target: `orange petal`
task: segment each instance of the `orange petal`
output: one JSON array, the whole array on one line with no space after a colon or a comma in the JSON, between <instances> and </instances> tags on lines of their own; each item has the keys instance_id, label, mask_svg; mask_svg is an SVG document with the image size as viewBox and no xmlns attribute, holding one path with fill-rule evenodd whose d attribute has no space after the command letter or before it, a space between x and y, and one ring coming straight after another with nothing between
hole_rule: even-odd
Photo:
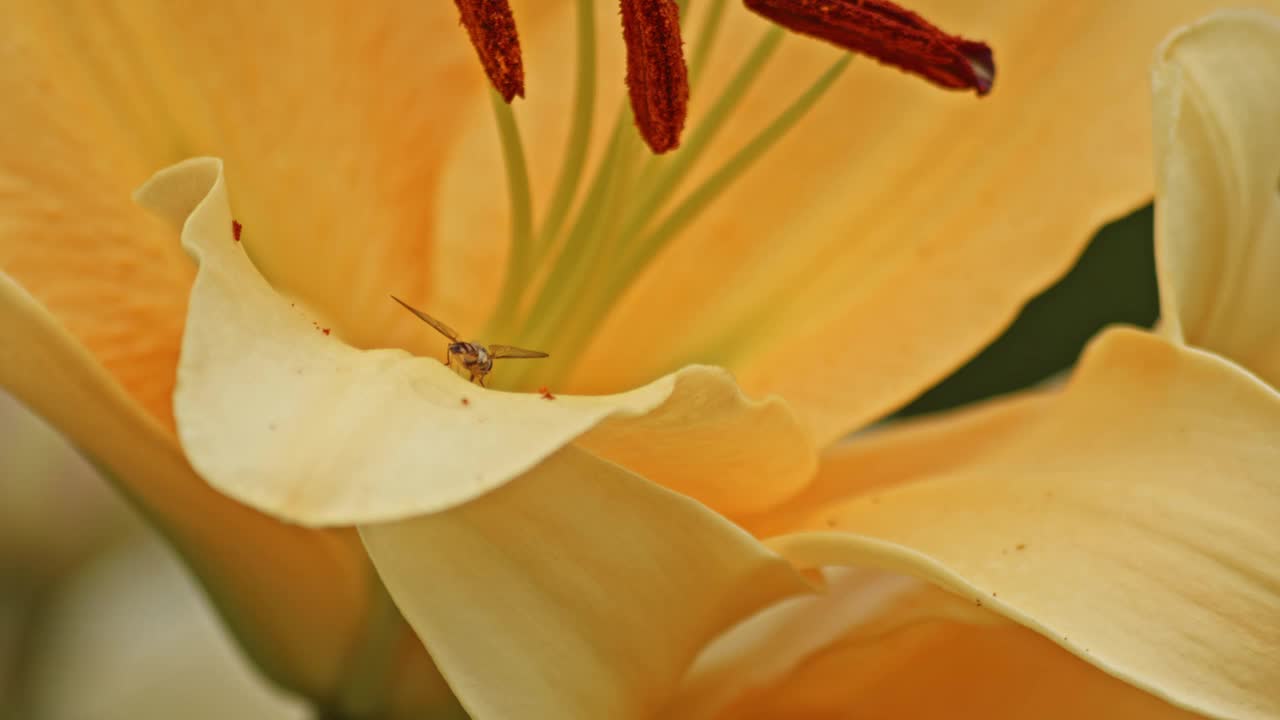
<instances>
[{"instance_id":1,"label":"orange petal","mask_svg":"<svg viewBox=\"0 0 1280 720\"><path fill-rule=\"evenodd\" d=\"M597 718L646 720L656 717L703 644L758 609L805 588L798 574L748 535L706 508L575 448L565 448L510 484L460 507L395 523L361 527L361 535L392 596L432 653L463 705L477 718Z\"/></svg>"},{"instance_id":2,"label":"orange petal","mask_svg":"<svg viewBox=\"0 0 1280 720\"><path fill-rule=\"evenodd\" d=\"M984 100L944 93L870 62L856 62L804 121L701 219L659 257L613 314L584 355L576 389L595 392L630 386L692 361L728 366L751 394L779 393L799 410L821 445L907 402L960 365L1005 328L1026 301L1066 272L1098 226L1148 201L1153 191L1148 79L1151 54L1164 34L1222 2L1179 0L1134 7L1110 1L993 3L976 0L923 0L910 6L943 28L988 40L1001 60L1000 85ZM743 142L837 56L825 45L803 38L789 38L709 156L707 170ZM718 87L766 26L745 12L729 12L705 82L695 87L689 126L694 129ZM527 54L548 53L550 39L534 37ZM541 106L531 102L524 109L533 116Z\"/></svg>"},{"instance_id":3,"label":"orange petal","mask_svg":"<svg viewBox=\"0 0 1280 720\"><path fill-rule=\"evenodd\" d=\"M1280 394L1223 359L1132 330L1112 330L1093 342L1070 384L1023 428L975 459L869 495L830 500L771 544L804 568L844 564L879 567L918 575L1028 627L1101 670L1186 709L1216 717L1264 718L1280 714L1280 670L1272 650L1280 645L1280 570L1271 559L1280 554L1280 540L1274 530L1280 507L1274 481L1280 462ZM922 436L914 453L945 453L953 443L941 432Z\"/></svg>"},{"instance_id":4,"label":"orange petal","mask_svg":"<svg viewBox=\"0 0 1280 720\"><path fill-rule=\"evenodd\" d=\"M0 11L0 44L7 52L0 66L0 95L6 100L0 141L0 264L58 317L152 414L171 424L170 397L192 268L168 230L130 203L130 192L155 170L195 154L215 153L225 158L238 189L233 205L248 247L276 284L320 306L352 342L369 343L409 324L384 302L386 292L445 298L431 304L452 316L469 320L484 308L446 286L457 283L485 299L500 278L503 234L497 232L444 242L432 199L439 190L440 168L463 117L441 109L487 92L454 7L446 2L408 2L373 10L324 1L299 14L294 7L236 0L201 9L153 0L53 5L36 0L8 3Z\"/></svg>"},{"instance_id":5,"label":"orange petal","mask_svg":"<svg viewBox=\"0 0 1280 720\"><path fill-rule=\"evenodd\" d=\"M1158 156L1157 249L1163 330L1178 340L1211 350L1242 364L1275 386L1280 386L1280 313L1276 312L1276 289L1280 271L1280 88L1280 20L1255 12L1221 13L1178 33L1161 48L1153 78Z\"/></svg>"}]
</instances>

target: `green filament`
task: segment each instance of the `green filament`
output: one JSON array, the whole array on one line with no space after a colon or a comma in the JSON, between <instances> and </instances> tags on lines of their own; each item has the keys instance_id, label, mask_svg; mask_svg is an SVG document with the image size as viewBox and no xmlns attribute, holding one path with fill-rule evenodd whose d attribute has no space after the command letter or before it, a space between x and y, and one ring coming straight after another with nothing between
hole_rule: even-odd
<instances>
[{"instance_id":1,"label":"green filament","mask_svg":"<svg viewBox=\"0 0 1280 720\"><path fill-rule=\"evenodd\" d=\"M531 243L533 234L532 199L527 165L518 126L512 109L495 90L490 90L490 97L502 148L509 197L511 222L510 235L510 252L503 285L495 318L510 317L519 302L524 280L531 272L534 261Z\"/></svg>"},{"instance_id":2,"label":"green filament","mask_svg":"<svg viewBox=\"0 0 1280 720\"><path fill-rule=\"evenodd\" d=\"M852 59L852 55L844 55L831 66L800 96L749 142L678 205L653 231L643 238L619 264L621 268L632 269L647 263L665 244L694 220L738 178L793 127L825 93L844 71Z\"/></svg>"},{"instance_id":3,"label":"green filament","mask_svg":"<svg viewBox=\"0 0 1280 720\"><path fill-rule=\"evenodd\" d=\"M558 181L535 245L535 263L543 260L551 248L566 219L583 173L593 124L596 92L596 44L593 0L577 0L577 64L572 119L565 153Z\"/></svg>"},{"instance_id":4,"label":"green filament","mask_svg":"<svg viewBox=\"0 0 1280 720\"><path fill-rule=\"evenodd\" d=\"M665 158L651 158L634 130L631 110L624 100L600 162L585 185L586 163L595 115L597 63L593 0L577 0L577 65L571 125L557 183L541 225L534 234L528 171L513 111L494 94L494 111L503 151L511 209L511 251L498 308L484 337L551 352L553 360L541 363L510 363L494 378L501 388L528 388L535 376L548 383L562 382L573 372L576 358L628 288L663 248L694 222L797 123L827 91L846 68L852 56L842 56L767 125L701 183L683 195L665 215L660 214L675 199L681 185L734 114L779 47L785 32L777 26L764 33L677 152ZM718 35L727 0L709 0L689 67L691 82L701 79ZM682 23L687 16L687 3L681 3Z\"/></svg>"},{"instance_id":5,"label":"green filament","mask_svg":"<svg viewBox=\"0 0 1280 720\"><path fill-rule=\"evenodd\" d=\"M622 237L629 238L641 232L646 224L677 189L681 181L719 132L771 58L782 40L785 31L775 26L765 33L716 101L674 156L662 164L661 169L643 179L635 205L628 213L621 231Z\"/></svg>"},{"instance_id":6,"label":"green filament","mask_svg":"<svg viewBox=\"0 0 1280 720\"><path fill-rule=\"evenodd\" d=\"M641 271L665 245L702 214L708 207L791 129L826 92L845 70L852 59L852 55L844 55L825 71L814 83L750 141L685 198L678 206L621 258L615 258L609 269L609 281L604 284L606 295L581 299L579 317L573 325L573 331L561 335L561 346L570 348L583 345ZM550 371L553 381L562 381L573 369L572 359L565 357Z\"/></svg>"},{"instance_id":7,"label":"green filament","mask_svg":"<svg viewBox=\"0 0 1280 720\"><path fill-rule=\"evenodd\" d=\"M688 68L689 81L691 88L696 87L697 82L706 66L710 51L714 46L721 23L723 12L727 4L727 0L712 0L709 5L697 40L694 44Z\"/></svg>"}]
</instances>

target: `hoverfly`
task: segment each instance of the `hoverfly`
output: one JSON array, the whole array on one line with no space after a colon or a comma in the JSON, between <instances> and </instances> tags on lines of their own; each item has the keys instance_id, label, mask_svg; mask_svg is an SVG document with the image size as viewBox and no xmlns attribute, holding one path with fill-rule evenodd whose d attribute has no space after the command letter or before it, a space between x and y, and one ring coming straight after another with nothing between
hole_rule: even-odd
<instances>
[{"instance_id":1,"label":"hoverfly","mask_svg":"<svg viewBox=\"0 0 1280 720\"><path fill-rule=\"evenodd\" d=\"M532 359L549 357L547 353L519 348L513 346L493 344L488 346L460 340L457 332L444 323L413 307L393 295L392 299L431 326L451 341L446 353L445 363L446 367L451 367L451 361L456 358L462 367L470 373L469 380L484 387L484 378L492 369L494 359Z\"/></svg>"}]
</instances>

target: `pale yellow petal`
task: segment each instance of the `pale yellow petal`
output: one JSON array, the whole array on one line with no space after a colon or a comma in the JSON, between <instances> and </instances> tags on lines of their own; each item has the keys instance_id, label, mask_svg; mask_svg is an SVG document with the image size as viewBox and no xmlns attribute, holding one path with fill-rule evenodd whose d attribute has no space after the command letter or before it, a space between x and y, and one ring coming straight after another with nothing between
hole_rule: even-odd
<instances>
[{"instance_id":1,"label":"pale yellow petal","mask_svg":"<svg viewBox=\"0 0 1280 720\"><path fill-rule=\"evenodd\" d=\"M129 201L131 191L158 169L200 153L223 156L237 189L232 201L247 244L274 282L320 305L351 341L369 344L396 332L410 338L411 324L384 302L386 292L433 298L433 307L446 303L450 317L470 318L479 308L460 304L455 291L439 291L442 276L487 297L499 278L505 236L499 231L465 239L443 238L436 219L441 167L463 118L449 108L465 98L485 98L486 83L451 2L395 2L366 8L335 0L308 3L304 13L292 4L234 0L213 5L185 5L156 0L17 0L0 5L0 95L5 101L0 136L0 268L12 275L59 318L152 414L171 425L171 396L192 267L169 231Z\"/></svg>"},{"instance_id":2,"label":"pale yellow petal","mask_svg":"<svg viewBox=\"0 0 1280 720\"><path fill-rule=\"evenodd\" d=\"M173 220L184 218L183 243L201 264L193 290L175 399L183 448L201 475L220 490L266 512L308 524L349 524L397 519L458 505L494 489L580 437L582 446L728 513L759 510L800 489L811 475L815 460L811 444L787 407L777 400L748 401L722 369L690 367L625 394L603 397L502 393L473 386L433 358L419 358L397 349L362 351L347 345L337 330L326 332L303 307L273 290L232 236L226 190L218 160L196 158L163 172L138 192L140 201ZM421 324L420 333L434 338L435 330Z\"/></svg>"},{"instance_id":3,"label":"pale yellow petal","mask_svg":"<svg viewBox=\"0 0 1280 720\"><path fill-rule=\"evenodd\" d=\"M785 532L819 508L831 502L871 493L934 474L952 471L981 462L987 454L998 450L1029 423L1039 418L1051 405L1053 391L1029 391L1009 395L944 413L895 422L859 435L829 448L822 453L816 477L802 492L763 513L734 518L737 522L758 537L767 537Z\"/></svg>"},{"instance_id":4,"label":"pale yellow petal","mask_svg":"<svg viewBox=\"0 0 1280 720\"><path fill-rule=\"evenodd\" d=\"M1250 369L1274 386L1280 386L1280 319L1276 294L1280 274L1280 20L1254 11L1217 14L1175 35L1161 49L1154 72L1158 194L1157 213L1157 250L1163 330L1175 339L1214 351Z\"/></svg>"},{"instance_id":5,"label":"pale yellow petal","mask_svg":"<svg viewBox=\"0 0 1280 720\"><path fill-rule=\"evenodd\" d=\"M1152 53L1168 31L1226 3L1221 0L1030 2L919 0L910 6L949 30L991 42L999 68L995 88L988 98L945 92L897 71L858 58L834 88L784 140L655 261L583 352L570 389L597 394L629 388L690 362L729 367L751 395L780 393L803 417L823 445L903 404L955 369L1001 332L1026 301L1066 272L1099 226L1149 201L1153 192L1149 76ZM831 47L807 38L791 37L693 175L704 178L839 56ZM728 78L769 25L736 3L730 2L720 43L712 54L706 80L693 89L689 127L693 130ZM536 187L550 187L565 132L565 93L549 98L531 93L520 107ZM448 171L449 186L498 187L502 181L495 140L478 100L459 109L474 121ZM469 238L506 230L505 209L484 192L452 193L441 219ZM573 47L560 30L522 35L529 63L562 84L568 82ZM601 72L600 116L606 129L622 87L607 70ZM614 22L602 13L599 45L610 69L622 51ZM1280 2L1265 0L1257 5L1280 10Z\"/></svg>"},{"instance_id":6,"label":"pale yellow petal","mask_svg":"<svg viewBox=\"0 0 1280 720\"><path fill-rule=\"evenodd\" d=\"M852 643L865 644L878 643L909 626L941 620L981 625L1008 624L1003 618L953 594L918 579L894 573L842 569L823 572L824 592L789 598L747 619L705 647L662 716L682 720L700 720L724 716L727 707L743 705L744 696L773 709L775 717L790 717L803 705L774 689L789 687L808 677L808 666L817 658ZM837 694L842 690L865 686L865 678L845 677L822 692L811 689L810 697ZM783 696L788 699L786 712L779 710ZM759 698L763 692L780 697Z\"/></svg>"},{"instance_id":7,"label":"pale yellow petal","mask_svg":"<svg viewBox=\"0 0 1280 720\"><path fill-rule=\"evenodd\" d=\"M368 593L371 567L352 531L313 531L281 523L217 493L194 473L178 446L176 438L137 405L126 392L54 318L7 275L0 272L0 384L63 432L69 440L116 480L123 491L182 554L252 658L272 679L286 687L317 698L332 694L347 672L348 653L363 637L369 609ZM405 665L417 668L412 684L396 684L397 701L416 710L450 697L415 642L402 657Z\"/></svg>"},{"instance_id":8,"label":"pale yellow petal","mask_svg":"<svg viewBox=\"0 0 1280 720\"><path fill-rule=\"evenodd\" d=\"M724 720L895 720L903 718L949 718L957 720L1189 720L1199 717L1105 674L1028 629L1011 625L978 625L932 622L907 627L889 636L871 641L855 636L813 657L774 685L743 695L720 716Z\"/></svg>"},{"instance_id":9,"label":"pale yellow petal","mask_svg":"<svg viewBox=\"0 0 1280 720\"><path fill-rule=\"evenodd\" d=\"M704 643L749 614L805 587L798 574L748 535L705 507L575 448L565 448L510 484L458 508L395 523L361 527L362 537L392 596L429 649L464 706L477 718L597 718L646 720L655 717Z\"/></svg>"},{"instance_id":10,"label":"pale yellow petal","mask_svg":"<svg viewBox=\"0 0 1280 720\"><path fill-rule=\"evenodd\" d=\"M1215 717L1268 718L1280 711L1280 568L1272 561L1280 552L1276 528L1280 513L1280 394L1224 359L1131 330L1112 330L1089 347L1073 380L1040 416L978 461L871 494L830 502L772 544L801 566L856 565L888 568L918 574L1033 629L1103 671L1183 707ZM946 439L922 442L915 452L947 449Z\"/></svg>"}]
</instances>

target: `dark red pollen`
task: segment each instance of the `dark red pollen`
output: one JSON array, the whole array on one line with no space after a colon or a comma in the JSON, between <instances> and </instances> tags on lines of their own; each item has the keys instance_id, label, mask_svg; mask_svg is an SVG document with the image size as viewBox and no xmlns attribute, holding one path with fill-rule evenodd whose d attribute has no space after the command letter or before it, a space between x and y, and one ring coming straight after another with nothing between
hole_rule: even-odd
<instances>
[{"instance_id":1,"label":"dark red pollen","mask_svg":"<svg viewBox=\"0 0 1280 720\"><path fill-rule=\"evenodd\" d=\"M974 89L978 95L986 95L991 89L996 75L992 50L986 44L947 34L917 14L885 0L743 0L749 9L793 31L825 40L843 48L871 56L883 63L922 77L939 86L951 89Z\"/></svg>"},{"instance_id":2,"label":"dark red pollen","mask_svg":"<svg viewBox=\"0 0 1280 720\"><path fill-rule=\"evenodd\" d=\"M621 0L621 14L627 53L626 79L635 121L640 133L654 153L664 153L677 147L686 120L689 92L687 72L683 54L678 7L674 0Z\"/></svg>"},{"instance_id":3,"label":"dark red pollen","mask_svg":"<svg viewBox=\"0 0 1280 720\"><path fill-rule=\"evenodd\" d=\"M549 390L546 386L541 386L538 391L543 399L552 400L556 398Z\"/></svg>"},{"instance_id":4,"label":"dark red pollen","mask_svg":"<svg viewBox=\"0 0 1280 720\"><path fill-rule=\"evenodd\" d=\"M321 329L324 335L328 336L331 332L331 328L323 328Z\"/></svg>"},{"instance_id":5,"label":"dark red pollen","mask_svg":"<svg viewBox=\"0 0 1280 720\"><path fill-rule=\"evenodd\" d=\"M233 237L234 241L239 242L241 237L242 227L241 223L233 219L232 222L232 229Z\"/></svg>"},{"instance_id":6,"label":"dark red pollen","mask_svg":"<svg viewBox=\"0 0 1280 720\"><path fill-rule=\"evenodd\" d=\"M524 97L524 76L520 46L513 14L507 0L454 0L461 15L461 23L466 29L475 48L487 75L495 88L509 104L515 96Z\"/></svg>"}]
</instances>

